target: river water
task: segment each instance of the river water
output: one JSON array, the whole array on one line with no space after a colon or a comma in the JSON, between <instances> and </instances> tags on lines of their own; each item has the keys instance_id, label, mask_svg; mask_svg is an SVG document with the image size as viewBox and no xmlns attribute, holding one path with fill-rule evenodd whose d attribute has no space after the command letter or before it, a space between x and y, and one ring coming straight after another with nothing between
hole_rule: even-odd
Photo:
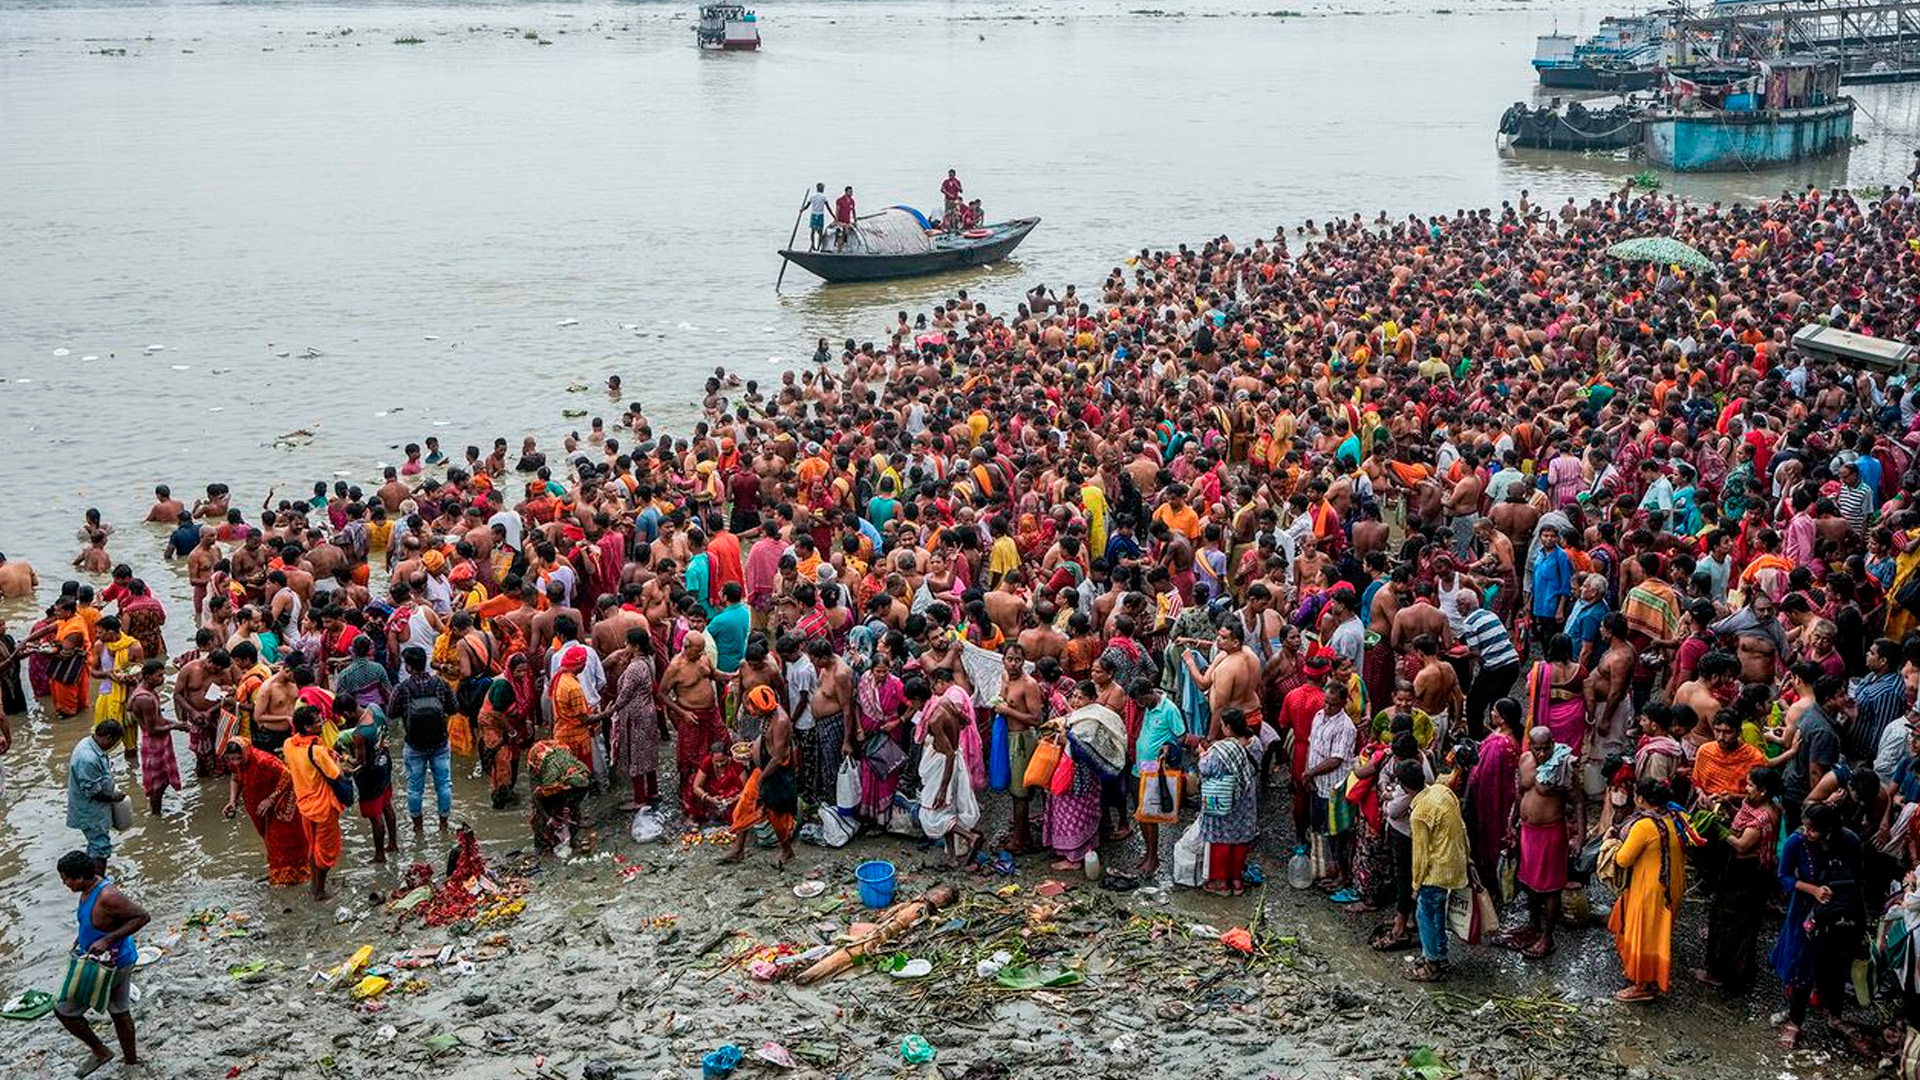
<instances>
[{"instance_id":1,"label":"river water","mask_svg":"<svg viewBox=\"0 0 1920 1080\"><path fill-rule=\"evenodd\" d=\"M1532 38L1557 28L1586 32L1609 9L1583 3L1495 3L1458 11L1386 0L1339 0L1275 14L1272 0L875 0L772 4L761 9L764 53L704 54L691 44L691 4L41 3L0 0L0 494L0 552L38 565L51 595L88 505L121 527L109 549L168 598L172 648L189 644L185 579L158 558L163 536L137 524L156 481L188 498L211 480L232 484L238 506L338 477L367 481L408 442L436 433L449 447L585 427L563 411L612 412L597 387L614 372L656 420L683 431L705 375L720 364L766 378L805 358L815 337L877 337L897 310L920 311L959 288L1003 308L1034 283L1091 285L1139 247L1249 236L1339 213L1442 213L1519 197L1554 201L1603 193L1640 167L1614 159L1498 151L1493 127L1508 103L1533 97ZM944 169L954 166L992 217L1040 215L1045 221L1010 262L961 278L829 289L796 269L776 294L777 257L811 182L854 185L864 207L933 202ZM77 837L63 828L64 756L84 727L16 719L0 836L0 962L50 963L71 931L50 865ZM1669 188L1697 198L1756 199L1802 183L1898 184L1920 126L1920 96L1910 87L1862 87L1857 130L1869 140L1844 159L1757 174L1669 178ZM208 786L159 823L138 807L122 870L148 882L238 881L259 872L258 840L216 813L225 793ZM18 633L39 606L0 605ZM295 428L314 436L293 450L272 443Z\"/></svg>"}]
</instances>

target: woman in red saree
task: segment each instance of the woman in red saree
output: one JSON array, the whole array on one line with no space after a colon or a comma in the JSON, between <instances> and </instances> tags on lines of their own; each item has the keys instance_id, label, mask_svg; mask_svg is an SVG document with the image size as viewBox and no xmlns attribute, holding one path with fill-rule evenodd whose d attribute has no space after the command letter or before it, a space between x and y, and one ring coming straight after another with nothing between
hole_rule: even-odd
<instances>
[{"instance_id":1,"label":"woman in red saree","mask_svg":"<svg viewBox=\"0 0 1920 1080\"><path fill-rule=\"evenodd\" d=\"M222 814L229 818L243 808L265 843L270 885L281 886L299 885L308 881L310 873L309 841L297 809L290 775L281 759L254 747L249 739L235 737L227 742L223 756L230 775L230 795Z\"/></svg>"}]
</instances>

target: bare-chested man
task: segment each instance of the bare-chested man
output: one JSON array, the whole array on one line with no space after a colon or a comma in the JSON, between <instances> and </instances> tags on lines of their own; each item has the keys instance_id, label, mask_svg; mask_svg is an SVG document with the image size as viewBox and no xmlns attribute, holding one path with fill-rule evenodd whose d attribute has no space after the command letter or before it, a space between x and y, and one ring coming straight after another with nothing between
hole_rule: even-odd
<instances>
[{"instance_id":1,"label":"bare-chested man","mask_svg":"<svg viewBox=\"0 0 1920 1080\"><path fill-rule=\"evenodd\" d=\"M1412 602L1399 607L1392 616L1389 640L1396 654L1409 655L1413 652L1413 645L1421 636L1430 636L1443 645L1450 640L1451 633L1447 616L1436 606L1430 587L1416 584L1412 589Z\"/></svg>"},{"instance_id":2,"label":"bare-chested man","mask_svg":"<svg viewBox=\"0 0 1920 1080\"><path fill-rule=\"evenodd\" d=\"M1006 679L998 698L991 706L1006 721L1012 807L1007 849L1017 855L1030 851L1030 790L1024 782L1024 772L1038 741L1037 728L1045 719L1046 697L1038 683L1025 669L1026 651L1018 642L1007 646L1003 655Z\"/></svg>"},{"instance_id":3,"label":"bare-chested man","mask_svg":"<svg viewBox=\"0 0 1920 1080\"><path fill-rule=\"evenodd\" d=\"M1714 720L1721 710L1733 702L1739 691L1740 662L1727 652L1714 651L1703 654L1694 666L1694 678L1681 683L1676 689L1670 702L1674 707L1685 706L1693 710L1697 722L1689 731L1682 733L1690 757L1702 745L1711 740Z\"/></svg>"},{"instance_id":4,"label":"bare-chested man","mask_svg":"<svg viewBox=\"0 0 1920 1080\"><path fill-rule=\"evenodd\" d=\"M1604 617L1601 624L1603 648L1599 662L1585 680L1582 693L1587 703L1589 730L1598 744L1596 751L1601 758L1624 749L1627 744L1627 727L1632 718L1633 705L1630 688L1638 656L1629 637L1629 624L1624 616L1616 612ZM1581 753L1583 748L1575 747L1576 753Z\"/></svg>"},{"instance_id":5,"label":"bare-chested man","mask_svg":"<svg viewBox=\"0 0 1920 1080\"><path fill-rule=\"evenodd\" d=\"M1740 680L1746 683L1767 685L1774 681L1788 652L1787 631L1778 618L1774 597L1764 588L1751 588L1747 605L1711 626L1713 633L1720 636L1733 635L1736 640L1736 657L1740 666Z\"/></svg>"},{"instance_id":6,"label":"bare-chested man","mask_svg":"<svg viewBox=\"0 0 1920 1080\"><path fill-rule=\"evenodd\" d=\"M1517 838L1519 853L1517 878L1528 898L1528 922L1525 928L1505 937L1502 943L1520 948L1528 958L1543 958L1551 952L1569 861L1585 841L1584 800L1580 794L1577 748L1556 748L1550 729L1538 725L1530 730L1527 747L1520 759L1518 771Z\"/></svg>"},{"instance_id":7,"label":"bare-chested man","mask_svg":"<svg viewBox=\"0 0 1920 1080\"><path fill-rule=\"evenodd\" d=\"M255 746L270 753L277 753L292 733L292 714L298 702L299 689L289 668L280 667L275 669L255 693L252 704L253 738Z\"/></svg>"},{"instance_id":8,"label":"bare-chested man","mask_svg":"<svg viewBox=\"0 0 1920 1080\"><path fill-rule=\"evenodd\" d=\"M707 638L702 632L687 633L680 652L667 664L660 681L661 705L674 722L676 749L675 757L683 809L692 807L691 785L701 759L714 742L730 738L717 703L716 672L707 652Z\"/></svg>"},{"instance_id":9,"label":"bare-chested man","mask_svg":"<svg viewBox=\"0 0 1920 1080\"><path fill-rule=\"evenodd\" d=\"M1415 706L1437 720L1443 716L1449 717L1448 729L1452 728L1459 719L1461 698L1457 671L1440 656L1440 640L1432 634L1422 634L1413 641L1413 650L1421 664L1413 679Z\"/></svg>"},{"instance_id":10,"label":"bare-chested man","mask_svg":"<svg viewBox=\"0 0 1920 1080\"><path fill-rule=\"evenodd\" d=\"M215 762L219 760L219 749L214 746L220 701L231 695L234 675L229 654L223 649L217 648L188 662L177 673L173 690L176 718L188 733L190 747L194 755L196 778L213 776Z\"/></svg>"},{"instance_id":11,"label":"bare-chested man","mask_svg":"<svg viewBox=\"0 0 1920 1080\"><path fill-rule=\"evenodd\" d=\"M1198 652L1190 648L1184 651L1184 662L1193 681L1207 696L1211 714L1209 741L1216 741L1225 737L1225 730L1219 718L1225 708L1238 707L1244 711L1250 728L1257 730L1262 719L1261 666L1258 657L1245 647L1245 632L1237 623L1229 622L1219 628L1215 636L1216 657L1205 671L1200 669Z\"/></svg>"},{"instance_id":12,"label":"bare-chested man","mask_svg":"<svg viewBox=\"0 0 1920 1080\"><path fill-rule=\"evenodd\" d=\"M4 554L0 554L0 599L29 598L33 596L39 580L32 566L23 560L8 560Z\"/></svg>"}]
</instances>

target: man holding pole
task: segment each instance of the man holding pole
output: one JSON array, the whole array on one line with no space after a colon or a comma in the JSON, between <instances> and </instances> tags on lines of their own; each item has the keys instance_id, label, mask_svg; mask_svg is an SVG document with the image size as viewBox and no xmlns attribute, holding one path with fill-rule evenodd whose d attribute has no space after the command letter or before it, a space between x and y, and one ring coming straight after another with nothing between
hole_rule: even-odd
<instances>
[{"instance_id":1,"label":"man holding pole","mask_svg":"<svg viewBox=\"0 0 1920 1080\"><path fill-rule=\"evenodd\" d=\"M830 202L824 192L824 183L820 181L806 198L802 209L808 216L810 235L809 251L820 251L826 248L826 221Z\"/></svg>"}]
</instances>

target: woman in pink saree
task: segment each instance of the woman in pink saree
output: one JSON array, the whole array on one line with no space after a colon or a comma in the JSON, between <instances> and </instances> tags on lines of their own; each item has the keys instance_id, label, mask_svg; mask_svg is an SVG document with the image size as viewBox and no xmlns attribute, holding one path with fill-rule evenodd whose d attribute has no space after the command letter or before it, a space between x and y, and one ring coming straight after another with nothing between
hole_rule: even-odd
<instances>
[{"instance_id":1,"label":"woman in pink saree","mask_svg":"<svg viewBox=\"0 0 1920 1080\"><path fill-rule=\"evenodd\" d=\"M1527 676L1527 701L1531 716L1531 726L1545 726L1551 731L1555 742L1580 750L1586 731L1586 707L1581 693L1584 671L1574 659L1572 640L1566 634L1557 634L1545 645L1545 659L1534 663Z\"/></svg>"}]
</instances>

